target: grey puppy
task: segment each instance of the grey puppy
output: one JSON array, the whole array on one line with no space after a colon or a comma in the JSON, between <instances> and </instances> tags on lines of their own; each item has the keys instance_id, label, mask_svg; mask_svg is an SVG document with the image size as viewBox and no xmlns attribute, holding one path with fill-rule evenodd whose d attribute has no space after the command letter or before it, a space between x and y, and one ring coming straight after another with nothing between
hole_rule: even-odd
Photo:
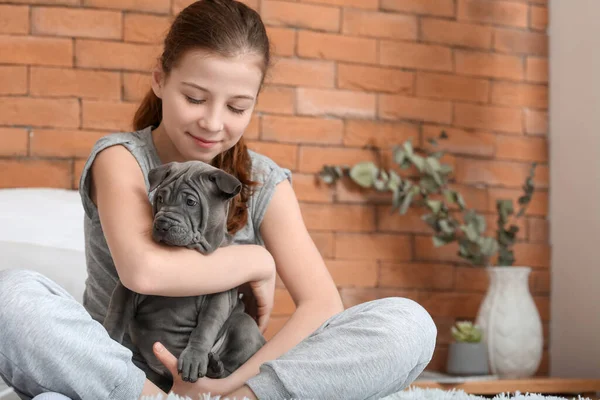
<instances>
[{"instance_id":1,"label":"grey puppy","mask_svg":"<svg viewBox=\"0 0 600 400\"><path fill-rule=\"evenodd\" d=\"M119 281L112 294L108 311L103 324L111 338L121 343L126 332L130 335L132 343L137 347L151 369L162 376L172 378L170 373L155 356L152 350L153 343L159 341L178 358L178 368L183 380L194 382L200 377L221 378L228 376L260 349L266 342L254 319L244 311L244 304L239 297L237 288L220 293L187 297L170 297L142 295L125 288ZM154 218L152 236L155 241L174 246L182 246L197 250L204 254L210 254L218 248L231 244L232 238L226 227L230 200L241 191L241 183L234 176L201 161L190 161L183 163L172 162L153 169L149 172L150 191L156 189L153 205ZM165 273L169 273L165 264Z\"/></svg>"}]
</instances>

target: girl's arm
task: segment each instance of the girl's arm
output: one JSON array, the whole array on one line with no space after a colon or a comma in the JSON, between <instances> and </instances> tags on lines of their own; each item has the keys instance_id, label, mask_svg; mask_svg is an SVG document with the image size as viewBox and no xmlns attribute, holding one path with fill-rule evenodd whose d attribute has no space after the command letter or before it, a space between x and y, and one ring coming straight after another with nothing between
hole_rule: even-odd
<instances>
[{"instance_id":1,"label":"girl's arm","mask_svg":"<svg viewBox=\"0 0 600 400\"><path fill-rule=\"evenodd\" d=\"M317 329L323 322L344 309L339 293L319 252L306 229L294 191L288 181L284 180L277 186L261 225L260 230L267 248L275 259L277 271L296 305L296 310L283 328L252 357L230 376L233 387L240 387L251 377L259 373L259 366L267 361L275 359L295 346Z\"/></svg>"},{"instance_id":2,"label":"girl's arm","mask_svg":"<svg viewBox=\"0 0 600 400\"><path fill-rule=\"evenodd\" d=\"M267 250L257 245L245 245L224 247L207 256L191 249L167 246L156 243L151 236L151 228L153 221L152 207L149 202L143 174L136 160L124 146L112 146L100 152L95 159L91 169L91 183L90 196L97 207L103 231L120 279L127 288L142 294L168 296L192 296L220 292L236 287L246 282L266 279L274 273L274 260Z\"/></svg>"}]
</instances>

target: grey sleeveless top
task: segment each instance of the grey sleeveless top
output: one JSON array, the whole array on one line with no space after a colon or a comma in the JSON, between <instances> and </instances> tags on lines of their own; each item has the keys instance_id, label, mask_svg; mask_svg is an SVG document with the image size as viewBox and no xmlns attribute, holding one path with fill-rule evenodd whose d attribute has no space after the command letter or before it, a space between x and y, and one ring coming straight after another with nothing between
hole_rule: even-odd
<instances>
[{"instance_id":1,"label":"grey sleeveless top","mask_svg":"<svg viewBox=\"0 0 600 400\"><path fill-rule=\"evenodd\" d=\"M79 191L85 213L84 222L85 251L88 276L83 297L83 304L94 320L102 323L114 288L118 280L118 275L102 230L96 207L89 194L90 186L89 172L92 164L99 152L111 146L122 145L130 151L137 161L145 177L146 188L149 189L148 173L152 168L161 165L151 134L152 127L148 127L139 131L124 133L118 133L110 134L99 139L95 144L81 174L80 180ZM253 244L264 245L259 229L270 200L274 192L275 186L286 178L291 182L291 170L279 167L273 160L265 156L249 150L252 166L251 179L260 183L248 202L248 223L234 235L234 244ZM149 202L153 193L148 193Z\"/></svg>"}]
</instances>

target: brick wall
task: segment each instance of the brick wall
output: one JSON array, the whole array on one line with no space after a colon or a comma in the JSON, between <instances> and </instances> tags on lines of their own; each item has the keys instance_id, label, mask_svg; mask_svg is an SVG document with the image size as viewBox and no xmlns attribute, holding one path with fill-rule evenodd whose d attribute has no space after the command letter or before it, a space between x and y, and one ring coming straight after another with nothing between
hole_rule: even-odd
<instances>
[{"instance_id":1,"label":"brick wall","mask_svg":"<svg viewBox=\"0 0 600 400\"><path fill-rule=\"evenodd\" d=\"M365 146L380 145L389 156L389 146L409 138L420 144L444 128L449 134L447 161L455 166L456 184L472 207L487 214L492 225L496 198L517 198L531 161L538 161L537 189L528 213L521 224L523 241L516 246L517 264L533 267L530 286L544 322L546 340L549 320L548 171L547 131L548 77L547 0L300 0L296 1L246 0L248 4L261 12L275 48L277 60L247 133L251 148L264 153L295 172L294 185L308 227L341 291L346 306L386 296L405 296L419 301L432 315L439 328L438 348L430 367L442 370L446 359L450 325L457 319L474 318L487 286L486 273L459 262L453 248L432 249L429 231L413 210L405 216L389 215L386 196L363 193L341 183L334 188L315 184L314 175L324 164L352 163L377 157ZM131 115L149 84L149 69L160 50L160 40L174 14L190 2L181 0L11 0L0 3L0 187L43 186L76 189L79 172L93 142L106 133L130 129ZM280 283L269 336L274 335L293 310L293 302ZM538 373L547 374L548 352Z\"/></svg>"}]
</instances>

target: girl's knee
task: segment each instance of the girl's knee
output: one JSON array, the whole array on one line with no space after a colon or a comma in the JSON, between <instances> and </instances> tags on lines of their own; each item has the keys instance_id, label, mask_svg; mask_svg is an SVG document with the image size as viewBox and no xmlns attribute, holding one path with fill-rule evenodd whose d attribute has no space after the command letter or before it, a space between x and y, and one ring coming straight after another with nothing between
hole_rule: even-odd
<instances>
[{"instance_id":1,"label":"girl's knee","mask_svg":"<svg viewBox=\"0 0 600 400\"><path fill-rule=\"evenodd\" d=\"M42 287L41 283L45 277L39 273L34 271L19 269L0 270L0 304L3 304L0 308L0 325L8 320L16 318L19 319L25 318L24 313L26 309L32 307L27 307L31 302L31 298L30 294Z\"/></svg>"}]
</instances>

